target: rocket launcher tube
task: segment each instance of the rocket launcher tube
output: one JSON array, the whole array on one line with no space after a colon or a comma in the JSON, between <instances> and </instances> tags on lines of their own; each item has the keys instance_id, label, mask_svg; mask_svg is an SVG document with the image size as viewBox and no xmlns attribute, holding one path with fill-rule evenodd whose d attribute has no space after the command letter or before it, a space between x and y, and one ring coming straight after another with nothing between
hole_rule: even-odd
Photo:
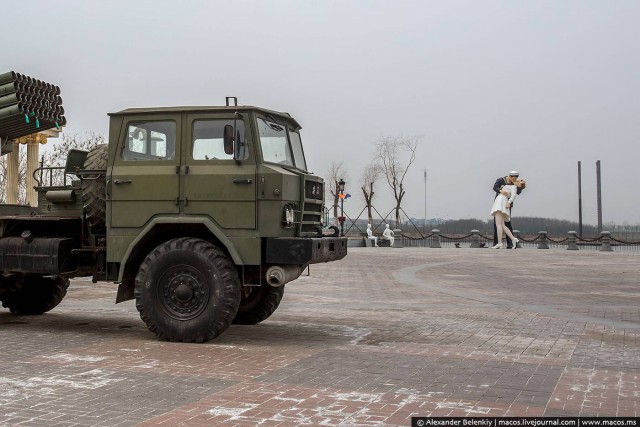
<instances>
[{"instance_id":1,"label":"rocket launcher tube","mask_svg":"<svg viewBox=\"0 0 640 427\"><path fill-rule=\"evenodd\" d=\"M7 83L15 81L17 77L16 73L12 71L11 71L1 74L0 75L0 85L3 85Z\"/></svg>"}]
</instances>

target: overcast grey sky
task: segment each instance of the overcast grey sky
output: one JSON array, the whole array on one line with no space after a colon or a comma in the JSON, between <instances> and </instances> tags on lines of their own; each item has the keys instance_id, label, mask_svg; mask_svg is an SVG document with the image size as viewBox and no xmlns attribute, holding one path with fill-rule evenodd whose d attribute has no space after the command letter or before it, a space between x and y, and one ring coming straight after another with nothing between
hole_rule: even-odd
<instances>
[{"instance_id":1,"label":"overcast grey sky","mask_svg":"<svg viewBox=\"0 0 640 427\"><path fill-rule=\"evenodd\" d=\"M238 96L240 103L290 112L301 124L308 166L317 174L325 176L332 161L344 161L349 168L347 212L356 216L364 204L359 190L361 174L381 136L422 135L417 159L406 180L407 194L404 208L410 216L423 218L425 194L423 171L427 168L427 217L432 218L489 218L494 180L514 168L529 182L512 213L516 216L541 216L577 220L577 160L582 160L584 222L596 223L595 161L602 160L603 221L640 223L640 199L638 193L640 150L640 2L636 1L200 1L0 1L3 10L16 12L0 26L0 72L13 70L60 85L68 122L67 133L108 132L107 113L130 107L182 105L221 105L225 96ZM379 182L374 204L382 214L393 208L390 192Z\"/></svg>"}]
</instances>

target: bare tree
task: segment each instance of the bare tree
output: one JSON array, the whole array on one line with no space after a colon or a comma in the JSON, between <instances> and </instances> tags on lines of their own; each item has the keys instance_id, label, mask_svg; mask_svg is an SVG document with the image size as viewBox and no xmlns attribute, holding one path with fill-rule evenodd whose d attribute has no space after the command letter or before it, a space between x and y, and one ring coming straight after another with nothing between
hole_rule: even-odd
<instances>
[{"instance_id":1,"label":"bare tree","mask_svg":"<svg viewBox=\"0 0 640 427\"><path fill-rule=\"evenodd\" d=\"M76 134L63 134L61 143L53 144L52 150L44 155L45 164L52 166L64 166L68 152L72 149L76 149L89 151L99 145L106 143L104 135L88 132L82 138Z\"/></svg>"},{"instance_id":2,"label":"bare tree","mask_svg":"<svg viewBox=\"0 0 640 427\"><path fill-rule=\"evenodd\" d=\"M371 224L373 223L372 211L372 199L374 194L374 184L379 178L382 171L381 166L375 163L371 163L366 166L363 172L362 179L363 184L361 187L365 200L367 208L368 214L368 223Z\"/></svg>"},{"instance_id":3,"label":"bare tree","mask_svg":"<svg viewBox=\"0 0 640 427\"><path fill-rule=\"evenodd\" d=\"M339 183L340 179L347 180L348 178L348 174L343 162L337 162L333 161L328 172L328 178L326 184L333 199L333 211L334 225L338 226L338 213L339 191Z\"/></svg>"},{"instance_id":4,"label":"bare tree","mask_svg":"<svg viewBox=\"0 0 640 427\"><path fill-rule=\"evenodd\" d=\"M382 137L377 145L376 157L382 169L382 172L389 186L392 190L396 202L395 211L396 226L401 227L400 217L401 203L405 193L403 183L408 170L415 160L417 146L421 137L417 136L409 137L400 136L398 137Z\"/></svg>"}]
</instances>

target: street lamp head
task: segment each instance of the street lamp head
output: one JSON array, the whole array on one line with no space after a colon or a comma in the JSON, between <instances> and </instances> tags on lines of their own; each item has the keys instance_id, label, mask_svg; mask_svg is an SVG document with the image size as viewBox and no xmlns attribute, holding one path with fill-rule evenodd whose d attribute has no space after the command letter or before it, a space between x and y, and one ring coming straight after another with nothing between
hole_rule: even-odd
<instances>
[{"instance_id":1,"label":"street lamp head","mask_svg":"<svg viewBox=\"0 0 640 427\"><path fill-rule=\"evenodd\" d=\"M345 184L345 182L341 177L338 183L338 187L340 193L344 192Z\"/></svg>"}]
</instances>

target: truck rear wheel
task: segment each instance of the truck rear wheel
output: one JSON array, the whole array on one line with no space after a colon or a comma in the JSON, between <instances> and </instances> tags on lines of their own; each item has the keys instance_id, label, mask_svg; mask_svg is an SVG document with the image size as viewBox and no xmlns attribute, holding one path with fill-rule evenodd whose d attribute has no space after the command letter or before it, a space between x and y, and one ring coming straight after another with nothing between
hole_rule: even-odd
<instances>
[{"instance_id":1,"label":"truck rear wheel","mask_svg":"<svg viewBox=\"0 0 640 427\"><path fill-rule=\"evenodd\" d=\"M238 312L233 321L234 324L251 325L257 324L269 318L277 309L284 295L284 285L279 287L274 287L266 285L258 286L247 286L243 288L242 294L242 298Z\"/></svg>"},{"instance_id":2,"label":"truck rear wheel","mask_svg":"<svg viewBox=\"0 0 640 427\"><path fill-rule=\"evenodd\" d=\"M240 281L234 263L219 249L207 241L195 238L177 238L164 243L155 248L143 261L135 280L135 290L136 306L142 319L150 330L162 339L171 341L194 342L203 342L214 338L226 330L235 316L240 302Z\"/></svg>"},{"instance_id":3,"label":"truck rear wheel","mask_svg":"<svg viewBox=\"0 0 640 427\"><path fill-rule=\"evenodd\" d=\"M106 194L106 181L105 176L98 174L92 176L86 176L81 183L83 207L87 221L92 231L97 234L104 234L106 226L106 204L105 200ZM103 144L97 146L88 153L84 166L84 170L106 170L108 162L108 145Z\"/></svg>"},{"instance_id":4,"label":"truck rear wheel","mask_svg":"<svg viewBox=\"0 0 640 427\"><path fill-rule=\"evenodd\" d=\"M33 275L26 275L21 278L17 277L2 280L11 280L22 281L22 287L17 283L11 284L15 289L2 294L2 306L9 309L12 313L20 315L35 315L44 313L49 311L56 307L62 300L66 294L69 286L69 279L61 276L46 277Z\"/></svg>"}]
</instances>

